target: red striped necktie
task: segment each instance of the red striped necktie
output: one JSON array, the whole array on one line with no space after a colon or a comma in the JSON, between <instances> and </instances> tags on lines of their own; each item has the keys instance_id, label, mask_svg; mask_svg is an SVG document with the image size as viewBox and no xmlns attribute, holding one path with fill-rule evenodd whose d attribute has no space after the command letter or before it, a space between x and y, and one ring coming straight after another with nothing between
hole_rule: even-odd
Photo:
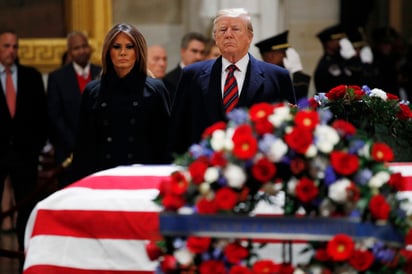
<instances>
[{"instance_id":1,"label":"red striped necktie","mask_svg":"<svg viewBox=\"0 0 412 274\"><path fill-rule=\"evenodd\" d=\"M237 68L236 66L232 64L227 67L228 72L225 83L224 89L223 100L224 106L226 113L228 113L237 105L238 101L238 88L236 79L234 75L234 71L238 69Z\"/></svg>"},{"instance_id":2,"label":"red striped necktie","mask_svg":"<svg viewBox=\"0 0 412 274\"><path fill-rule=\"evenodd\" d=\"M6 68L6 97L7 103L11 117L14 117L16 106L16 92L12 78L12 76L11 72L9 68Z\"/></svg>"}]
</instances>

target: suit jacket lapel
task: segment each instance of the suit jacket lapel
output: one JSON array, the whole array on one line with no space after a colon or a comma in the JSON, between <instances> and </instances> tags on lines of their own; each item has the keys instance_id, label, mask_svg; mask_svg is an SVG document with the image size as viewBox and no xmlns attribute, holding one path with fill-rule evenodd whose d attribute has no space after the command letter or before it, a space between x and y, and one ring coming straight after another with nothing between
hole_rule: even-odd
<instances>
[{"instance_id":1,"label":"suit jacket lapel","mask_svg":"<svg viewBox=\"0 0 412 274\"><path fill-rule=\"evenodd\" d=\"M225 113L223 105L222 93L221 84L222 62L222 58L220 57L216 59L216 60L208 70L205 70L201 77L204 78L201 82L204 83L202 89L204 89L203 92L208 93L208 96L205 96L206 100L205 104L210 117L212 121L220 120L225 117Z\"/></svg>"}]
</instances>

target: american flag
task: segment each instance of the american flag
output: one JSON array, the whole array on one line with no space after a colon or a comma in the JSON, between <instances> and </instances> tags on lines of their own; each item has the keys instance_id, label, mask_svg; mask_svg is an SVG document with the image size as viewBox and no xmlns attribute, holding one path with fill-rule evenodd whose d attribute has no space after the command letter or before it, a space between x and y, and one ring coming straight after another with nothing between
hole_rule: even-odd
<instances>
[{"instance_id":1,"label":"american flag","mask_svg":"<svg viewBox=\"0 0 412 274\"><path fill-rule=\"evenodd\" d=\"M176 166L142 166L137 165L119 167L96 173L77 182L64 189L56 192L39 203L33 211L26 229L26 256L23 274L134 274L154 273L158 263L149 260L146 254L145 245L150 240L160 239L158 215L161 209L153 200L158 194L158 185L174 171L180 169ZM406 177L408 187L400 194L412 197L412 163L393 163L390 168L396 172L400 172Z\"/></svg>"}]
</instances>

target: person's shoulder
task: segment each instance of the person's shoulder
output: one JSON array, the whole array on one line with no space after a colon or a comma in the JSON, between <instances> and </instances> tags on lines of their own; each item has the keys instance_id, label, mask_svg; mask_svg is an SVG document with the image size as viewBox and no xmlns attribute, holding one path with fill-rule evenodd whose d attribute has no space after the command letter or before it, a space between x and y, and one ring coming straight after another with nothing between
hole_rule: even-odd
<instances>
[{"instance_id":1,"label":"person's shoulder","mask_svg":"<svg viewBox=\"0 0 412 274\"><path fill-rule=\"evenodd\" d=\"M19 72L20 70L20 73L36 75L40 75L41 77L41 72L36 68L35 67L26 65L18 64L18 67L17 65Z\"/></svg>"},{"instance_id":2,"label":"person's shoulder","mask_svg":"<svg viewBox=\"0 0 412 274\"><path fill-rule=\"evenodd\" d=\"M273 64L259 60L255 59L255 65L259 67L264 71L267 71L284 74L289 74L288 70L278 65Z\"/></svg>"}]
</instances>

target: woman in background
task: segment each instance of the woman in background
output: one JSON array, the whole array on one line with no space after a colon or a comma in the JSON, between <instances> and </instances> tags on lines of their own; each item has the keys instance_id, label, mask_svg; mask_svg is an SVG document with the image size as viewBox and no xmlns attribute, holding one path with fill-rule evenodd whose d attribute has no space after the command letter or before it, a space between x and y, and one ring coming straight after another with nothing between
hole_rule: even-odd
<instances>
[{"instance_id":1,"label":"woman in background","mask_svg":"<svg viewBox=\"0 0 412 274\"><path fill-rule=\"evenodd\" d=\"M98 171L122 165L139 164L161 164L167 162L166 149L170 111L170 102L167 91L162 81L148 76L147 67L147 45L143 36L133 25L122 23L114 26L107 34L104 40L102 55L102 72L101 79L90 82L83 92L78 133L76 147L73 156L73 181Z\"/></svg>"}]
</instances>

